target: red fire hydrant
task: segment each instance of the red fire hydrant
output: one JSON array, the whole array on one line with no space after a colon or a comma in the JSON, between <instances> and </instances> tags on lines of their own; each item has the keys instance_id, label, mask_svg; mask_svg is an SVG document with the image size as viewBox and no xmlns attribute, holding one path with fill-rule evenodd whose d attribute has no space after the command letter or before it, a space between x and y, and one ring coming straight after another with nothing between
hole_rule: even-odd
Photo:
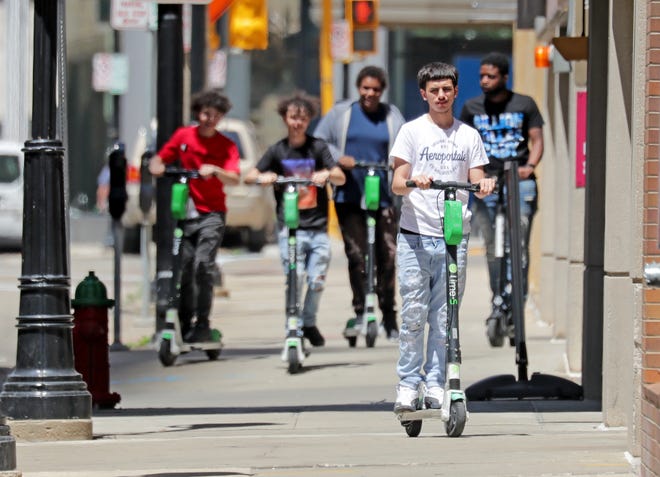
<instances>
[{"instance_id":1,"label":"red fire hydrant","mask_svg":"<svg viewBox=\"0 0 660 477\"><path fill-rule=\"evenodd\" d=\"M77 286L72 304L74 311L73 345L74 349L74 361L75 369L80 372L92 396L92 402L95 407L109 409L113 408L121 399L119 393L109 393L109 358L108 335L108 309L114 306L114 300L107 298L106 287L96 276L94 272L90 271L88 276Z\"/></svg>"}]
</instances>

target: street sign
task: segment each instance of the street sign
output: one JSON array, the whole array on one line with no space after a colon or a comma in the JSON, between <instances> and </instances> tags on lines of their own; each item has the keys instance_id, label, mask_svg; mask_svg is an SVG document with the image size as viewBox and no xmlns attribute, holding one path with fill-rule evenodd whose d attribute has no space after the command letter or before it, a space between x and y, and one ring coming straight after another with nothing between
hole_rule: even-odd
<instances>
[{"instance_id":1,"label":"street sign","mask_svg":"<svg viewBox=\"0 0 660 477\"><path fill-rule=\"evenodd\" d=\"M111 94L118 95L124 94L128 88L128 59L125 54L109 53L96 53L93 57L92 86L95 91L102 92L107 92Z\"/></svg>"},{"instance_id":2,"label":"street sign","mask_svg":"<svg viewBox=\"0 0 660 477\"><path fill-rule=\"evenodd\" d=\"M337 20L332 23L331 30L331 56L334 61L343 62L350 61L352 56L351 31L349 22L345 20Z\"/></svg>"},{"instance_id":3,"label":"street sign","mask_svg":"<svg viewBox=\"0 0 660 477\"><path fill-rule=\"evenodd\" d=\"M208 66L207 81L208 86L212 88L223 88L226 86L227 74L227 53L223 50L216 50L212 56Z\"/></svg>"},{"instance_id":4,"label":"street sign","mask_svg":"<svg viewBox=\"0 0 660 477\"><path fill-rule=\"evenodd\" d=\"M111 6L110 23L113 29L118 30L147 30L153 22L154 13L153 12L155 4L148 0L112 0Z\"/></svg>"}]
</instances>

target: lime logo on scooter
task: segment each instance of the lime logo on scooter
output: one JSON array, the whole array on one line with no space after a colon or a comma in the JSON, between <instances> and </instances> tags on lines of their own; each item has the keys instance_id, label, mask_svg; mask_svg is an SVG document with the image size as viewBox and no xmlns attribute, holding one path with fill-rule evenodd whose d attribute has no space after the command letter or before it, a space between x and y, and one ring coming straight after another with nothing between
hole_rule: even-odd
<instances>
[{"instance_id":1,"label":"lime logo on scooter","mask_svg":"<svg viewBox=\"0 0 660 477\"><path fill-rule=\"evenodd\" d=\"M449 265L449 271L450 273L448 278L449 282L449 288L448 286L449 294L449 305L458 305L458 288L457 265L453 263Z\"/></svg>"}]
</instances>

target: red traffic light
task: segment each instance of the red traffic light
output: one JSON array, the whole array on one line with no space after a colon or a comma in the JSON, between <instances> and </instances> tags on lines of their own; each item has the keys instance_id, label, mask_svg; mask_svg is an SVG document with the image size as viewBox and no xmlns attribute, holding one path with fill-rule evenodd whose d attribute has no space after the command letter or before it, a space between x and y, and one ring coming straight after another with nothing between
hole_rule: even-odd
<instances>
[{"instance_id":1,"label":"red traffic light","mask_svg":"<svg viewBox=\"0 0 660 477\"><path fill-rule=\"evenodd\" d=\"M350 20L354 29L367 28L373 28L377 26L378 22L378 4L377 0L351 0Z\"/></svg>"},{"instance_id":2,"label":"red traffic light","mask_svg":"<svg viewBox=\"0 0 660 477\"><path fill-rule=\"evenodd\" d=\"M369 24L374 22L375 12L375 6L373 1L362 0L353 2L353 19L354 23L361 25Z\"/></svg>"}]
</instances>

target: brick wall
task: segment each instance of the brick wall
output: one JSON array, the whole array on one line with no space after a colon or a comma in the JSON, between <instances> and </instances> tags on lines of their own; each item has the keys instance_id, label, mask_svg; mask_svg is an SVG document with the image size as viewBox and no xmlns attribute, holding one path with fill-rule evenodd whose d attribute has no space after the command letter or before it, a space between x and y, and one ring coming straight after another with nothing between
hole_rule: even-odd
<instances>
[{"instance_id":1,"label":"brick wall","mask_svg":"<svg viewBox=\"0 0 660 477\"><path fill-rule=\"evenodd\" d=\"M658 177L660 144L660 0L652 0L648 2L647 31L647 44L645 136L644 183L644 241L643 252L644 263L660 262L660 250L658 246ZM660 477L660 288L645 287L643 296L642 379L641 470L641 476Z\"/></svg>"}]
</instances>

